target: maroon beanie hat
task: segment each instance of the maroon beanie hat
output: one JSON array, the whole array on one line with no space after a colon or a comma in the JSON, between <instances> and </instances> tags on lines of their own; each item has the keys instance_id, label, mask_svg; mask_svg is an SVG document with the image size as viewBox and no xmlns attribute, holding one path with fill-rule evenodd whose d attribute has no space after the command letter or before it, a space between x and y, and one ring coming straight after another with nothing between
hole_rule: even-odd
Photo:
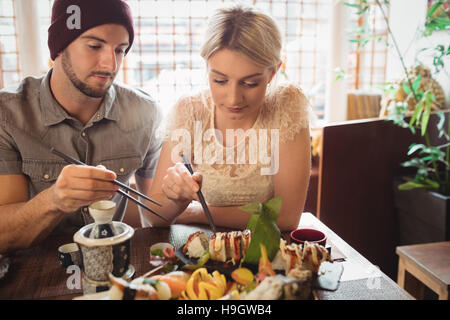
<instances>
[{"instance_id":1,"label":"maroon beanie hat","mask_svg":"<svg viewBox=\"0 0 450 320\"><path fill-rule=\"evenodd\" d=\"M52 60L55 60L58 54L62 51L73 41L86 31L94 27L105 24L113 23L123 25L127 30L129 34L129 45L125 52L128 53L134 40L134 30L132 17L130 8L124 1L120 0L55 0L52 9L51 25L48 30L48 44Z\"/></svg>"}]
</instances>

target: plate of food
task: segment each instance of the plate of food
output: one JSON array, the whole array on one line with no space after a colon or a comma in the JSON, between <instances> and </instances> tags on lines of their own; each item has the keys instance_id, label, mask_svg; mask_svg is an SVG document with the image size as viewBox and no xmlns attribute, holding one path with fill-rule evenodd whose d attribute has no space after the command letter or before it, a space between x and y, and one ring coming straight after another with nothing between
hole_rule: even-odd
<instances>
[{"instance_id":1,"label":"plate of food","mask_svg":"<svg viewBox=\"0 0 450 320\"><path fill-rule=\"evenodd\" d=\"M220 232L213 234L209 239L205 233L198 231L190 235L184 246L176 250L176 254L183 263L185 263L184 269L189 269L194 270L201 267L205 268L209 271L218 271L231 279L234 271L241 268L248 268L252 273L257 274L262 268L264 262L269 263L276 274L295 275L301 279L301 274L306 275L303 271L310 271L311 275L314 280L319 280L314 283L314 287L330 290L336 290L338 282L343 270L342 264L332 264L329 252L324 246L314 243L297 244L293 243L289 244L282 238L279 239L279 248L273 259L269 259L266 252L261 254L258 264L245 262L245 258L252 239L252 232L247 229L243 231Z\"/></svg>"},{"instance_id":2,"label":"plate of food","mask_svg":"<svg viewBox=\"0 0 450 320\"><path fill-rule=\"evenodd\" d=\"M252 264L244 263L243 258L248 249L251 238L251 230L245 230L243 231L219 232L212 234L209 238L204 232L198 231L189 236L184 246L176 250L177 257L185 264L184 268L193 270L199 267L205 267L209 270L216 270L228 276L236 269L244 266L255 272L257 271L257 264Z\"/></svg>"},{"instance_id":3,"label":"plate of food","mask_svg":"<svg viewBox=\"0 0 450 320\"><path fill-rule=\"evenodd\" d=\"M331 261L330 252L323 246L316 243L310 243L306 242L302 244L288 243L281 237L281 233L275 223L281 207L281 199L275 198L265 203L252 203L240 208L252 214L247 229L241 231L221 232L215 233L208 237L204 232L198 231L191 234L184 245L176 251L176 255L186 264L184 268L194 270L200 268L206 268L209 272L218 271L229 279L233 279L233 274L236 270L245 268L261 280L266 276L272 276L277 275L279 281L283 277L296 278L300 283L309 282L312 287L328 290L336 290L343 271L343 265Z\"/></svg>"},{"instance_id":4,"label":"plate of food","mask_svg":"<svg viewBox=\"0 0 450 320\"><path fill-rule=\"evenodd\" d=\"M262 204L254 203L243 207L253 214L246 229L227 232L219 232L208 235L200 230L191 233L182 247L175 251L171 243L156 243L150 249L150 261L151 270L139 278L130 281L110 276L111 287L109 291L95 297L101 299L144 299L155 300L170 299L193 300L267 300L290 299L313 299L316 288L336 290L343 270L341 263L332 263L327 249L319 244L306 242L302 244L288 243L282 238L280 231L275 223L281 204L276 198Z\"/></svg>"}]
</instances>

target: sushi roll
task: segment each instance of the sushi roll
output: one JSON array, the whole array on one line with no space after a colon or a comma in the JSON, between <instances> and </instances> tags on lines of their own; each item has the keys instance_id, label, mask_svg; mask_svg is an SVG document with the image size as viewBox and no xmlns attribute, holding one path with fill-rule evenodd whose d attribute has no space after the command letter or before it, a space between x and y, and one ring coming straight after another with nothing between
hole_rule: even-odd
<instances>
[{"instance_id":1,"label":"sushi roll","mask_svg":"<svg viewBox=\"0 0 450 320\"><path fill-rule=\"evenodd\" d=\"M219 232L212 235L209 242L209 250L211 257L211 259L217 261L226 262L227 258L226 249L226 245L225 240L228 234Z\"/></svg>"},{"instance_id":2,"label":"sushi roll","mask_svg":"<svg viewBox=\"0 0 450 320\"><path fill-rule=\"evenodd\" d=\"M234 264L244 257L248 249L251 239L251 230L245 230L243 231L220 232L213 234L210 239L209 244L209 250L211 255L211 259L217 261L225 262L230 261Z\"/></svg>"},{"instance_id":3,"label":"sushi roll","mask_svg":"<svg viewBox=\"0 0 450 320\"><path fill-rule=\"evenodd\" d=\"M242 259L245 255L248 249L251 239L251 230L245 230L243 231L219 232L212 234L209 240L208 240L204 232L196 232L190 235L182 250L184 254L192 258L199 258L204 254L206 250L209 250L211 259L215 261L226 262L230 261L234 264Z\"/></svg>"},{"instance_id":4,"label":"sushi roll","mask_svg":"<svg viewBox=\"0 0 450 320\"><path fill-rule=\"evenodd\" d=\"M242 256L244 257L248 249L251 239L251 235L252 235L250 230L246 229L247 230L242 231L241 244L241 248Z\"/></svg>"},{"instance_id":5,"label":"sushi roll","mask_svg":"<svg viewBox=\"0 0 450 320\"><path fill-rule=\"evenodd\" d=\"M121 278L115 277L110 274L109 277L112 285L109 291L109 298L112 300L158 300L158 293L156 289L152 285L148 284L136 283L130 283L125 280Z\"/></svg>"},{"instance_id":6,"label":"sushi roll","mask_svg":"<svg viewBox=\"0 0 450 320\"><path fill-rule=\"evenodd\" d=\"M192 258L200 258L203 254L208 248L208 240L206 235L202 232L195 232L189 236L187 241L182 250L184 254Z\"/></svg>"},{"instance_id":7,"label":"sushi roll","mask_svg":"<svg viewBox=\"0 0 450 320\"><path fill-rule=\"evenodd\" d=\"M248 293L243 295L243 300L304 300L309 299L311 292L311 279L302 280L281 275L276 275L267 277L254 289Z\"/></svg>"},{"instance_id":8,"label":"sushi roll","mask_svg":"<svg viewBox=\"0 0 450 320\"><path fill-rule=\"evenodd\" d=\"M235 231L231 232L226 233L226 251L227 259L231 259L232 263L234 264L241 259L242 251L241 245L242 239L242 233L239 231Z\"/></svg>"},{"instance_id":9,"label":"sushi roll","mask_svg":"<svg viewBox=\"0 0 450 320\"><path fill-rule=\"evenodd\" d=\"M160 275L155 275L150 277L150 279L157 280L164 282L169 286L171 294L171 298L178 298L181 294L181 292L185 290L186 286L187 283L190 277L190 274L183 271L172 271L172 272Z\"/></svg>"},{"instance_id":10,"label":"sushi roll","mask_svg":"<svg viewBox=\"0 0 450 320\"><path fill-rule=\"evenodd\" d=\"M153 287L156 290L157 294L157 300L167 300L171 299L172 293L171 295L171 290L168 284L162 280L140 277L131 281L130 285L132 286L134 285L139 288L145 287L146 288L149 286Z\"/></svg>"},{"instance_id":11,"label":"sushi roll","mask_svg":"<svg viewBox=\"0 0 450 320\"><path fill-rule=\"evenodd\" d=\"M324 247L318 244L305 242L303 251L302 260L302 267L307 270L309 270L315 274L318 272L321 263L324 261L330 260L328 250Z\"/></svg>"}]
</instances>

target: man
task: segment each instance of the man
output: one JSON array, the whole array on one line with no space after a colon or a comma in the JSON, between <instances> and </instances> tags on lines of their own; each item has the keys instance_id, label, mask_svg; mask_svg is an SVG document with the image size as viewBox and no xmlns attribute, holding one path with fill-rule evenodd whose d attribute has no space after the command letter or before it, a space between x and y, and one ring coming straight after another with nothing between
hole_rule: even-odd
<instances>
[{"instance_id":1,"label":"man","mask_svg":"<svg viewBox=\"0 0 450 320\"><path fill-rule=\"evenodd\" d=\"M115 179L128 183L129 178L136 172L142 191L148 191L160 151L160 142L156 137L155 132L161 117L155 104L149 95L113 83L124 57L131 47L134 37L132 17L128 5L121 0L56 0L53 5L51 24L48 31L48 43L54 67L41 79L26 77L17 88L0 90L0 253L30 247L52 233L74 233L83 225L93 221L88 212L87 205L102 199L111 199L116 202L117 210L113 220L122 220L126 207L126 199L115 192L119 188L111 182ZM52 147L89 165L87 166L69 165L49 151Z\"/></svg>"}]
</instances>

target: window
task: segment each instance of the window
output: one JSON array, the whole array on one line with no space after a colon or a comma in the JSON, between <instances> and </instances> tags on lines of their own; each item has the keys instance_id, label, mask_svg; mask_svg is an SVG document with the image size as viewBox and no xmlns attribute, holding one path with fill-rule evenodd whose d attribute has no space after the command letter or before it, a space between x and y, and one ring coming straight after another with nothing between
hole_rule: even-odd
<instances>
[{"instance_id":1,"label":"window","mask_svg":"<svg viewBox=\"0 0 450 320\"><path fill-rule=\"evenodd\" d=\"M352 38L350 46L348 73L348 89L359 89L368 90L372 89L377 85L381 85L385 83L386 74L387 52L387 42L388 38L386 25L381 11L379 7L375 5L374 1L369 1L371 5L364 15L360 17L356 14L356 10L351 10L351 17L349 25L349 30ZM388 11L384 13L388 16Z\"/></svg>"},{"instance_id":2,"label":"window","mask_svg":"<svg viewBox=\"0 0 450 320\"><path fill-rule=\"evenodd\" d=\"M162 109L167 111L178 95L206 87L206 75L204 69L204 62L199 54L204 28L207 18L217 8L230 3L223 0L126 0L133 12L135 25L135 41L132 49L124 60L116 81L141 88L148 92L162 105ZM332 11L336 0L247 0L242 2L254 5L272 15L280 27L284 40L283 57L284 61L281 76L299 84L309 97L315 111L320 118L324 117L325 94L331 49L329 40ZM352 42L348 59L349 63L347 89L370 89L373 85L385 83L386 46L383 41L379 42L376 38L371 38L363 48ZM19 80L20 72L13 0L0 0L0 33L1 45L0 74L5 85ZM39 32L43 50L42 55L50 66L47 36L53 0L36 0L39 6ZM349 30L354 26L368 25L374 34L386 38L385 24L379 11L371 9L363 20L358 20L355 16L349 21L345 21Z\"/></svg>"},{"instance_id":3,"label":"window","mask_svg":"<svg viewBox=\"0 0 450 320\"><path fill-rule=\"evenodd\" d=\"M158 97L160 102L169 104L174 92L178 94L202 88L206 85L205 80L204 63L199 55L202 38L202 34L207 17L217 8L223 5L225 1L212 1L200 0L194 1L128 0L136 19L137 35L137 42L127 58L123 68L124 82L142 87ZM300 84L310 96L314 107L319 116L323 116L325 91L327 42L322 40L326 37L328 22L327 18L331 10L329 0L279 1L256 0L247 2L271 14L276 20L283 34L285 47L283 54L285 58L284 76Z\"/></svg>"},{"instance_id":4,"label":"window","mask_svg":"<svg viewBox=\"0 0 450 320\"><path fill-rule=\"evenodd\" d=\"M135 40L132 48L123 63L122 69L118 76L118 81L142 88L148 92L164 106L173 105L174 91L177 95L206 87L206 77L203 61L199 54L206 19L217 8L229 2L220 0L127 0L135 18ZM293 81L298 82L310 97L313 105L319 116L323 116L328 45L326 41L329 23L328 17L331 9L330 0L272 0L254 0L245 2L254 5L273 16L281 29L285 46L283 54L285 60L283 76ZM40 9L42 22L41 29L42 37L46 40L52 1L43 1ZM46 47L45 57L49 55Z\"/></svg>"},{"instance_id":5,"label":"window","mask_svg":"<svg viewBox=\"0 0 450 320\"><path fill-rule=\"evenodd\" d=\"M14 0L0 0L0 88L9 84L15 83L19 81L20 73L18 48L17 44L16 21L14 6Z\"/></svg>"}]
</instances>

